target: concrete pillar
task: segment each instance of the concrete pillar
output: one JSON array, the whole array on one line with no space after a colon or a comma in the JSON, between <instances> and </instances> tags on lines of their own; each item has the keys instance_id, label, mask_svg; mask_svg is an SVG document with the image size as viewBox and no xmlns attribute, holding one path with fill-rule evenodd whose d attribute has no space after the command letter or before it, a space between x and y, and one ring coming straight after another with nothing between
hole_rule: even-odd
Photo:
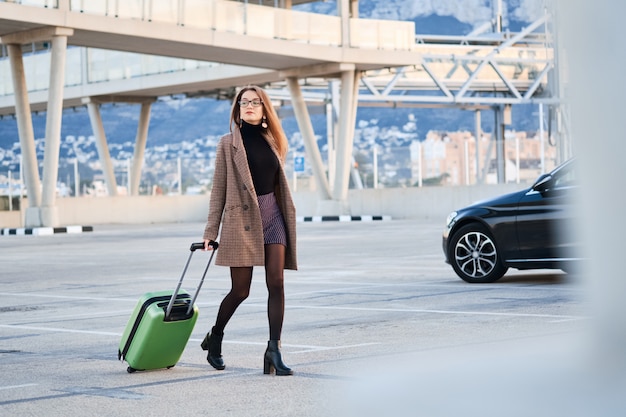
<instances>
[{"instance_id":1,"label":"concrete pillar","mask_svg":"<svg viewBox=\"0 0 626 417\"><path fill-rule=\"evenodd\" d=\"M360 176L360 173L357 166L357 163L354 157L352 157L352 162L350 172L351 172L351 176L354 188L357 189L362 189L364 188L362 180Z\"/></svg>"},{"instance_id":2,"label":"concrete pillar","mask_svg":"<svg viewBox=\"0 0 626 417\"><path fill-rule=\"evenodd\" d=\"M28 191L29 205L25 213L25 226L29 227L48 226L56 225L56 218L54 206L54 201L56 194L56 186L60 140L60 136L67 37L73 35L73 29L61 27L42 27L35 29L17 32L5 35L0 38L1 42L7 45L12 68L16 105L16 114L18 122L18 129L23 156L23 167ZM46 142L43 179L43 197L41 192L42 186L39 177L31 115L21 49L21 45L44 40L52 40L51 69L49 92L49 101L47 109Z\"/></svg>"},{"instance_id":3,"label":"concrete pillar","mask_svg":"<svg viewBox=\"0 0 626 417\"><path fill-rule=\"evenodd\" d=\"M147 139L152 101L142 103L138 125L136 140L131 170L131 180L129 194L134 196L139 194L139 188Z\"/></svg>"},{"instance_id":4,"label":"concrete pillar","mask_svg":"<svg viewBox=\"0 0 626 417\"><path fill-rule=\"evenodd\" d=\"M354 134L356 115L356 103L358 99L358 89L359 75L353 70L342 72L341 79L341 96L339 120L339 133L337 139L337 165L335 183L333 190L333 199L342 203L342 210L347 210L347 199L354 138Z\"/></svg>"},{"instance_id":5,"label":"concrete pillar","mask_svg":"<svg viewBox=\"0 0 626 417\"><path fill-rule=\"evenodd\" d=\"M359 18L359 0L350 0L350 14L352 18Z\"/></svg>"},{"instance_id":6,"label":"concrete pillar","mask_svg":"<svg viewBox=\"0 0 626 417\"><path fill-rule=\"evenodd\" d=\"M328 145L329 149L328 164L330 190L332 194L335 183L337 165L337 145L339 134L338 124L340 109L340 81L333 79L329 81L329 86L330 102L328 107L327 124L329 139Z\"/></svg>"},{"instance_id":7,"label":"concrete pillar","mask_svg":"<svg viewBox=\"0 0 626 417\"><path fill-rule=\"evenodd\" d=\"M496 106L494 109L495 116L494 127L496 146L497 180L498 184L506 183L506 173L505 166L506 162L505 143L504 133L503 112L502 106Z\"/></svg>"},{"instance_id":8,"label":"concrete pillar","mask_svg":"<svg viewBox=\"0 0 626 417\"><path fill-rule=\"evenodd\" d=\"M287 77L287 83L291 97L295 116L300 130L303 136L306 152L310 159L311 164L316 182L320 193L320 198L324 200L329 200L332 198L328 181L326 175L319 149L317 145L313 128L307 108L298 81L297 77Z\"/></svg>"},{"instance_id":9,"label":"concrete pillar","mask_svg":"<svg viewBox=\"0 0 626 417\"><path fill-rule=\"evenodd\" d=\"M339 0L337 3L337 10L338 14L341 19L341 45L344 47L350 47L351 43L350 28L350 4L349 0Z\"/></svg>"},{"instance_id":10,"label":"concrete pillar","mask_svg":"<svg viewBox=\"0 0 626 417\"><path fill-rule=\"evenodd\" d=\"M480 161L481 157L480 150L480 140L482 136L481 121L481 115L480 110L475 110L475 136L476 140L475 147L475 160L476 180L476 184L481 184L482 180L480 174Z\"/></svg>"},{"instance_id":11,"label":"concrete pillar","mask_svg":"<svg viewBox=\"0 0 626 417\"><path fill-rule=\"evenodd\" d=\"M335 137L336 123L335 110L332 103L328 102L325 107L326 107L326 118L327 140L327 150L328 172L328 179L329 185L334 184L335 170ZM332 188L331 191L332 194Z\"/></svg>"},{"instance_id":12,"label":"concrete pillar","mask_svg":"<svg viewBox=\"0 0 626 417\"><path fill-rule=\"evenodd\" d=\"M39 207L41 204L41 184L39 175L31 113L22 54L21 44L8 44L7 49L10 61L15 98L16 117L18 126L18 131L22 153L22 165L27 189L29 206L25 211L25 227L31 227L41 226L41 222L39 214Z\"/></svg>"},{"instance_id":13,"label":"concrete pillar","mask_svg":"<svg viewBox=\"0 0 626 417\"><path fill-rule=\"evenodd\" d=\"M96 139L96 144L100 161L102 166L103 173L109 196L117 196L117 185L114 173L114 170L107 144L106 137L99 109L99 104L88 98L87 98L82 101L87 104L89 116L94 134Z\"/></svg>"},{"instance_id":14,"label":"concrete pillar","mask_svg":"<svg viewBox=\"0 0 626 417\"><path fill-rule=\"evenodd\" d=\"M46 123L46 137L44 158L41 221L43 226L52 227L58 226L58 211L55 203L58 172L61 128L63 105L63 92L64 88L67 36L55 36L52 38L49 94Z\"/></svg>"},{"instance_id":15,"label":"concrete pillar","mask_svg":"<svg viewBox=\"0 0 626 417\"><path fill-rule=\"evenodd\" d=\"M352 89L353 92L351 100L351 106L350 113L345 116L349 116L348 121L348 137L350 138L349 151L350 155L352 155L350 167L353 177L353 184L356 189L362 189L363 187L359 171L356 167L356 162L353 156L353 147L355 130L357 109L358 105L358 96L360 77L360 72L355 72L352 79L353 84ZM345 191L345 197L347 200L347 188Z\"/></svg>"}]
</instances>

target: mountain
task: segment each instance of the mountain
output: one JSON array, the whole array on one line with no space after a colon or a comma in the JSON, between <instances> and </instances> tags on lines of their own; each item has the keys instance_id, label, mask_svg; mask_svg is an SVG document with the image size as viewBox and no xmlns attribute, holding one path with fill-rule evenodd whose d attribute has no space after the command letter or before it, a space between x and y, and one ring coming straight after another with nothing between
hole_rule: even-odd
<instances>
[{"instance_id":1,"label":"mountain","mask_svg":"<svg viewBox=\"0 0 626 417\"><path fill-rule=\"evenodd\" d=\"M160 100L153 105L148 136L148 146L161 145L186 141L213 136L220 136L229 130L228 126L230 103L206 98L195 98L174 107ZM383 109L376 107L360 107L357 112L357 123L368 123L374 119L380 128L390 128L404 125L410 121L416 125L415 139L423 139L429 130L445 131L474 130L474 112L455 109L434 109L412 108ZM109 143L134 142L135 138L139 114L139 105L117 104L119 105L104 105L101 110L104 128ZM84 107L63 112L61 137L76 136L89 136L93 134L87 111ZM533 114L536 110L534 106L525 106L519 105L514 107L513 130L534 132L538 129L538 119ZM9 148L19 140L16 119L6 118L0 121L0 148ZM32 116L35 138L45 138L45 114L37 114ZM320 115L312 115L312 121L316 135L326 137L326 118ZM290 138L297 134L298 129L295 117L286 117L282 119L284 129ZM487 112L483 112L482 121L482 131L493 132L493 117Z\"/></svg>"}]
</instances>

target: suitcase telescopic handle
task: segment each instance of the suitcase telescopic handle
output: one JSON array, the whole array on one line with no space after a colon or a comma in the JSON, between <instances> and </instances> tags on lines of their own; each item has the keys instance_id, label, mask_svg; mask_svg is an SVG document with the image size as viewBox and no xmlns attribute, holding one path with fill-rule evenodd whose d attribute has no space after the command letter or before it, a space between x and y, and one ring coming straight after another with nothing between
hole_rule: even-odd
<instances>
[{"instance_id":1,"label":"suitcase telescopic handle","mask_svg":"<svg viewBox=\"0 0 626 417\"><path fill-rule=\"evenodd\" d=\"M196 242L191 244L190 251L200 250L204 249L204 242ZM217 250L219 246L218 242L214 241L209 241L209 245L211 245L215 251L216 248Z\"/></svg>"},{"instance_id":2,"label":"suitcase telescopic handle","mask_svg":"<svg viewBox=\"0 0 626 417\"><path fill-rule=\"evenodd\" d=\"M182 273L175 290L168 304L165 316L166 321L169 317L175 300L180 289L193 254L197 250L204 249L204 242L196 242L191 244L190 253L188 257ZM202 286L208 270L216 250L219 246L218 242L214 241L210 241L209 243L214 249L211 253L211 255L206 265L204 272L186 313L189 314L193 308L193 306Z\"/></svg>"}]
</instances>

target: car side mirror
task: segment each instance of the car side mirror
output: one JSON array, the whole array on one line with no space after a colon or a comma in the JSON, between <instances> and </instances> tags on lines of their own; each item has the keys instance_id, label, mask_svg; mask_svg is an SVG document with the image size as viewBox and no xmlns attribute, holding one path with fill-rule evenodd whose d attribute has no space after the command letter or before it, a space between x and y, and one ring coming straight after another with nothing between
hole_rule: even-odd
<instances>
[{"instance_id":1,"label":"car side mirror","mask_svg":"<svg viewBox=\"0 0 626 417\"><path fill-rule=\"evenodd\" d=\"M533 190L539 192L543 192L547 191L552 180L553 179L552 175L548 174L542 174L534 184L532 187Z\"/></svg>"}]
</instances>

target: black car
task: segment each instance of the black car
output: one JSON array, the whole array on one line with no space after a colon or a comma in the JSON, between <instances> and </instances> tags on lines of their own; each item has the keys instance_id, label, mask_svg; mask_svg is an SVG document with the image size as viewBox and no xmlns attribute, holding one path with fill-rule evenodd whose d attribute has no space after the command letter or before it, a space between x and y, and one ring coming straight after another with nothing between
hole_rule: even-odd
<instances>
[{"instance_id":1,"label":"black car","mask_svg":"<svg viewBox=\"0 0 626 417\"><path fill-rule=\"evenodd\" d=\"M453 212L448 216L443 237L443 250L446 260L461 279L471 283L487 283L497 281L511 268L523 270L532 269L561 269L569 273L581 259L578 255L580 247L571 227L575 219L576 211L573 205L573 196L578 186L575 159L570 159L547 174L541 175L530 188L477 203Z\"/></svg>"}]
</instances>

